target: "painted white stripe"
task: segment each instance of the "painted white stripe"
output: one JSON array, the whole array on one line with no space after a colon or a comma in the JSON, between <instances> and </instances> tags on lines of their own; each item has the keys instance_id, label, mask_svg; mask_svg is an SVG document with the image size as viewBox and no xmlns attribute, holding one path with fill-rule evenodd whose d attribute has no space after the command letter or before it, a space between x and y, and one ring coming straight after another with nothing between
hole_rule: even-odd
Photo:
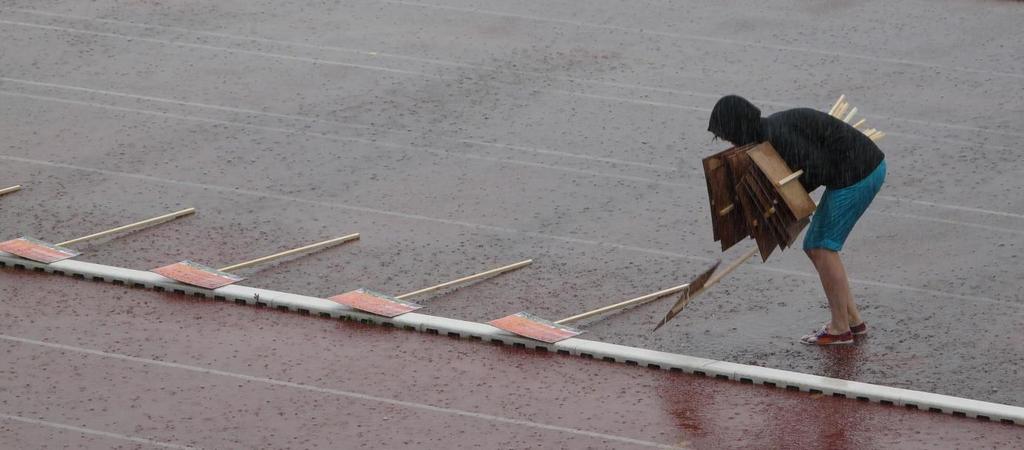
<instances>
[{"instance_id":1,"label":"painted white stripe","mask_svg":"<svg viewBox=\"0 0 1024 450\"><path fill-rule=\"evenodd\" d=\"M196 447L174 444L138 437L81 427L54 422L45 420L0 413L0 418L29 424L38 425L65 430L126 441L163 448L180 449L195 449Z\"/></svg>"},{"instance_id":2,"label":"painted white stripe","mask_svg":"<svg viewBox=\"0 0 1024 450\"><path fill-rule=\"evenodd\" d=\"M947 204L898 197L882 195L878 195L876 198L897 202L907 202L920 205L944 208L968 212L988 214L1020 219L1024 219L1024 214L1011 213L1011 212L998 211Z\"/></svg>"},{"instance_id":3,"label":"painted white stripe","mask_svg":"<svg viewBox=\"0 0 1024 450\"><path fill-rule=\"evenodd\" d=\"M593 28L681 39L784 51L799 52L872 61L906 65L925 68L965 72L1024 79L1024 74L942 65L898 58L872 56L851 53L757 42L653 30L632 28L613 25L592 23L581 21L512 13L476 8L467 8L398 0L378 0L384 3L388 3L416 7L460 12L465 13L517 19L531 21L562 24L588 28Z\"/></svg>"},{"instance_id":4,"label":"painted white stripe","mask_svg":"<svg viewBox=\"0 0 1024 450\"><path fill-rule=\"evenodd\" d=\"M875 212L875 214L887 215L887 216L934 222L966 227L975 228L991 231L1012 234L1024 235L1024 230L1018 230L980 224L963 222L959 221L929 217L917 215L899 213L881 212Z\"/></svg>"},{"instance_id":5,"label":"painted white stripe","mask_svg":"<svg viewBox=\"0 0 1024 450\"><path fill-rule=\"evenodd\" d=\"M291 114L284 114L181 100L90 88L79 86L43 82L7 77L0 77L0 81L43 87L75 91L101 95L105 95L171 104L270 117L298 120L315 123L324 123L351 128L376 130L391 133L411 135L422 135L424 134L402 130L347 122L327 121L311 117ZM533 153L564 157L614 164L627 165L668 172L673 172L677 169L662 165L587 155L542 148L466 139L455 139L431 135L426 135L442 140L473 145L502 148Z\"/></svg>"},{"instance_id":6,"label":"painted white stripe","mask_svg":"<svg viewBox=\"0 0 1024 450\"><path fill-rule=\"evenodd\" d=\"M1018 148L1008 146L975 142L958 139L933 136L926 136L903 132L886 130L886 137L900 137L918 140L938 142L942 142L960 145L971 148L985 148L1003 150L1017 151Z\"/></svg>"},{"instance_id":7,"label":"painted white stripe","mask_svg":"<svg viewBox=\"0 0 1024 450\"><path fill-rule=\"evenodd\" d=\"M576 96L607 101L640 104L650 106L670 108L674 109L710 113L713 109L702 107L696 107L672 103L633 99L624 97L581 93L567 91L559 89L548 89L544 92L549 92L571 96Z\"/></svg>"},{"instance_id":8,"label":"painted white stripe","mask_svg":"<svg viewBox=\"0 0 1024 450\"><path fill-rule=\"evenodd\" d=\"M624 97L581 93L555 89L537 89L537 91L553 93L562 95L583 97L612 102L629 103L687 111L710 113L710 108L697 107L675 103L640 100ZM887 136L909 138L909 139L951 143L971 147L1018 151L1016 147L974 142L958 139L921 135L896 131L886 131ZM869 118L876 116L870 115L865 115Z\"/></svg>"},{"instance_id":9,"label":"painted white stripe","mask_svg":"<svg viewBox=\"0 0 1024 450\"><path fill-rule=\"evenodd\" d=\"M372 129L396 133L415 134L400 130L344 122L324 121L304 116L275 113L149 96L52 83L40 82L0 76L0 81L128 98L256 115L300 120L318 123L327 123L351 128ZM299 133L334 139L347 139L379 146L391 145L380 141L372 141L333 134L316 133L307 130L265 127L237 122L221 121L189 115L178 115L141 109L123 108L92 102L83 102L48 96L37 96L9 91L0 91L0 94L19 96L41 100L56 101L95 107L171 117L186 120L197 120L233 126L248 127L270 131ZM587 171L548 164L525 162L508 158L492 158L425 147L401 146L396 144L391 147L439 152L444 154L531 166L538 165L546 169L561 170L595 176L619 178L646 183L677 187L695 187L697 183L668 182L645 177L625 176L603 172ZM473 145L488 146L610 163L658 169L667 172L678 171L674 168L633 161L590 156L546 149L465 139L438 138ZM1024 215L1007 212L907 199L899 197L880 195L876 198L888 201L905 202L949 209L1024 219ZM925 218L934 221L1000 231L1005 230L1016 235L1020 231L961 221ZM907 218L924 217L907 215ZM699 107L694 110L706 111Z\"/></svg>"},{"instance_id":10,"label":"painted white stripe","mask_svg":"<svg viewBox=\"0 0 1024 450\"><path fill-rule=\"evenodd\" d=\"M302 57L261 51L248 50L202 44L188 43L152 38L124 35L113 33L90 31L65 27L4 20L0 20L0 24L42 29L61 32L82 34L134 41L146 42L216 51L221 51L252 55L273 57L288 60L324 65L348 67L366 70L390 72L396 74L418 76L432 76L426 73L394 69L385 67L341 62L317 58Z\"/></svg>"},{"instance_id":11,"label":"painted white stripe","mask_svg":"<svg viewBox=\"0 0 1024 450\"><path fill-rule=\"evenodd\" d=\"M939 296L992 304L1017 308L1024 308L1024 304L1011 300L1000 300L987 297L971 295L958 294L926 288L908 286L895 283L891 283L855 278L849 278L850 283L889 289L916 292L933 296ZM818 280L819 276L817 274L768 266L755 266L755 270L759 269L768 272L772 272Z\"/></svg>"},{"instance_id":12,"label":"painted white stripe","mask_svg":"<svg viewBox=\"0 0 1024 450\"><path fill-rule=\"evenodd\" d=\"M645 90L714 99L719 99L720 94L627 83L562 76L547 73L494 67L441 59L411 56L377 51L307 43L207 31L171 26L157 25L119 20L24 9L11 9L14 11L26 14L114 24L153 29L160 29L192 34L218 37L228 39L284 45L321 51L333 51L351 53L367 56L388 58L447 66L542 77L577 83L609 86L619 88ZM904 118L895 116L872 114L868 118L874 117L891 121L901 121L930 126L1018 137L1024 137L1024 133L1020 133L940 122ZM798 106L791 103L769 100L750 98L756 103L789 107Z\"/></svg>"},{"instance_id":13,"label":"painted white stripe","mask_svg":"<svg viewBox=\"0 0 1024 450\"><path fill-rule=\"evenodd\" d=\"M678 447L670 445L621 436L547 424L464 410L365 394L349 391L281 380L179 363L151 359L80 347L0 334L0 339L18 343L31 345L148 365L181 370L295 389L371 402L480 420L570 434L647 447L671 449Z\"/></svg>"},{"instance_id":14,"label":"painted white stripe","mask_svg":"<svg viewBox=\"0 0 1024 450\"><path fill-rule=\"evenodd\" d=\"M302 42L280 40L251 36L243 36L226 33L206 31L173 26L160 25L141 23L119 20L27 9L14 8L9 10L27 14L112 24L124 25L143 28L169 30L184 33L217 37L228 39L284 45L321 51L326 51L352 53L365 56L390 58L430 64L442 65L472 69L480 69L497 71L499 68L430 58L417 57L370 50L349 48L336 46L311 44ZM517 71L510 71L517 73L528 73Z\"/></svg>"},{"instance_id":15,"label":"painted white stripe","mask_svg":"<svg viewBox=\"0 0 1024 450\"><path fill-rule=\"evenodd\" d=\"M617 179L649 184L654 184L678 187L692 187L692 184L655 180L643 177L615 174L535 162L523 161L510 158L499 158L445 150L422 146L413 146L345 136L328 133L322 133L299 129L272 127L186 115L161 112L142 109L121 107L92 102L72 100L55 97L34 95L0 90L0 95L19 97L99 108L111 110L202 122L290 134L298 134L340 141L357 142L368 145L429 153L447 156L454 156L469 159L539 168L591 176Z\"/></svg>"},{"instance_id":16,"label":"painted white stripe","mask_svg":"<svg viewBox=\"0 0 1024 450\"><path fill-rule=\"evenodd\" d=\"M300 57L276 53L231 48L131 36L114 33L107 33L63 27L11 21L0 20L0 23L75 33L91 34L100 36L166 44L170 45L189 46L211 50L218 50L270 57L278 57L319 64L346 66L367 70L378 70L416 76L453 80L455 78L416 71L408 71L379 66L347 63L331 60ZM656 102L624 97L588 94L558 89L549 89L533 88L533 92L540 92L597 99L604 101L636 104L649 106L706 112L710 109L665 102ZM888 135L900 135L917 139L945 141L966 145L1007 150L1017 150L1014 148L993 144L973 142L905 133L887 132ZM952 128L960 128L964 127L938 122L931 122L878 115L866 115L865 117L889 118L891 120L903 120L908 122L923 123ZM1001 134L1007 134L1007 132L974 127L966 127L979 132ZM698 93L689 91L675 91L710 98L718 98L717 94ZM763 103L790 106L794 106L785 103L758 100ZM640 88L664 91L672 91L667 89L636 86ZM595 83L608 83L589 80L576 80ZM519 87L508 83L494 81L496 83ZM1009 133L1011 137L1016 133Z\"/></svg>"}]
</instances>

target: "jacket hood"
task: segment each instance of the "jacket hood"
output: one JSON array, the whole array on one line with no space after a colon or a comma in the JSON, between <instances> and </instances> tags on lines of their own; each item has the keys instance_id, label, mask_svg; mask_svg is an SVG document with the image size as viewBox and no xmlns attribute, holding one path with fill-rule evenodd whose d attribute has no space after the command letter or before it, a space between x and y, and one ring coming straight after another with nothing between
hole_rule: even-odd
<instances>
[{"instance_id":1,"label":"jacket hood","mask_svg":"<svg viewBox=\"0 0 1024 450\"><path fill-rule=\"evenodd\" d=\"M761 111L746 99L736 95L727 95L718 100L714 107L710 117L708 131L712 132L716 137L730 142L737 146L749 144L761 140Z\"/></svg>"}]
</instances>

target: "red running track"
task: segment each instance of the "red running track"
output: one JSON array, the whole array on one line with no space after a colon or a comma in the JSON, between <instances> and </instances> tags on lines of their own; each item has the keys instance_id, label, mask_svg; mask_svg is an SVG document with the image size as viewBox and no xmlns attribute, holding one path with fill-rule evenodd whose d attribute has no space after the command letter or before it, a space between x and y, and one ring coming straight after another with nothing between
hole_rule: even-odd
<instances>
[{"instance_id":1,"label":"red running track","mask_svg":"<svg viewBox=\"0 0 1024 450\"><path fill-rule=\"evenodd\" d=\"M0 272L0 346L4 362L0 379L0 448L78 447L201 448L727 448L856 448L921 447L1022 448L1024 435L1019 427L906 409L518 349L385 328L6 269Z\"/></svg>"}]
</instances>

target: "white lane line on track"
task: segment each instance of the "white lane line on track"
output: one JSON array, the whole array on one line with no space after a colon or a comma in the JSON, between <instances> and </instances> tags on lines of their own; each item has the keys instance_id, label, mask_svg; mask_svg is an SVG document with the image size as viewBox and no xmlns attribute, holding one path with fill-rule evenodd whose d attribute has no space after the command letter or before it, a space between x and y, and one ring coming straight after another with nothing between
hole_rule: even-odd
<instances>
[{"instance_id":1,"label":"white lane line on track","mask_svg":"<svg viewBox=\"0 0 1024 450\"><path fill-rule=\"evenodd\" d=\"M456 156L493 162L506 163L581 174L591 176L612 178L674 187L697 188L700 183L692 182L669 182L649 178L605 173L540 163L536 163L505 158L496 158L449 151L422 146L403 145L298 129L271 127L185 115L140 109L120 107L91 102L78 101L47 96L40 96L0 90L0 94L44 101L52 101L126 112L130 112L186 120L190 120L276 132L310 135L326 139L345 140L377 146L396 148L405 150L420 151L449 156ZM108 93L118 96L151 100L161 102L198 106L203 104L104 91L48 83L26 82L31 84L97 93ZM993 211L905 199L899 197L879 196L880 199L897 202L908 202L973 212L981 212L1008 217L1024 218L1022 215L998 211ZM903 215L904 218L917 219L975 228L1021 234L1023 231L968 222L913 215ZM239 110L235 108L214 106L213 108L261 115L261 112L253 110ZM22 80L0 77L0 80L23 82ZM283 116L271 113L271 117ZM323 122L315 119L308 120Z\"/></svg>"},{"instance_id":2,"label":"white lane line on track","mask_svg":"<svg viewBox=\"0 0 1024 450\"><path fill-rule=\"evenodd\" d=\"M502 163L554 170L591 176L610 178L669 186L690 188L693 184L653 180L648 178L626 175L613 174L569 167L504 158L491 157L451 151L422 146L414 146L390 143L326 133L322 133L298 129L273 127L184 115L139 109L114 106L91 102L78 101L46 96L40 96L0 90L0 95L28 98L38 100L58 102L118 111L152 115L183 120L188 120L290 134L298 134L318 137L331 140L337 140L362 143L367 145L430 153L446 156L452 156L498 163Z\"/></svg>"},{"instance_id":3,"label":"white lane line on track","mask_svg":"<svg viewBox=\"0 0 1024 450\"><path fill-rule=\"evenodd\" d=\"M128 441L136 443L165 448L178 449L198 449L195 447L175 444L152 440L135 436L131 436L87 428L64 424L45 420L0 413L0 419L5 419L29 424L38 425L70 431Z\"/></svg>"},{"instance_id":4,"label":"white lane line on track","mask_svg":"<svg viewBox=\"0 0 1024 450\"><path fill-rule=\"evenodd\" d=\"M467 8L398 0L377 0L383 3L388 3L414 7L453 11L472 14L486 15L524 20L570 25L583 28L595 28L623 32L643 34L681 39L785 51L800 52L837 57L842 57L914 66L923 68L948 70L1024 79L1024 74L942 65L898 58L891 58L783 45L779 45L733 39L712 37L672 32L650 30L564 19L512 13L476 8Z\"/></svg>"},{"instance_id":5,"label":"white lane line on track","mask_svg":"<svg viewBox=\"0 0 1024 450\"><path fill-rule=\"evenodd\" d=\"M971 227L985 230L1013 234L1024 235L1024 230L1018 230L1000 227L986 225L973 223L968 223L952 220L909 214L885 212L876 212L876 214L887 215L887 216L934 222L967 227Z\"/></svg>"},{"instance_id":6,"label":"white lane line on track","mask_svg":"<svg viewBox=\"0 0 1024 450\"><path fill-rule=\"evenodd\" d=\"M159 29L238 40L242 40L272 44L280 44L321 51L334 51L358 54L365 56L382 57L432 64L473 69L480 69L496 71L501 70L494 67L428 58L418 57L368 50L325 45L318 45L301 42L289 41L249 36L244 36L172 26L158 25L95 17L57 13L46 11L16 8L12 8L11 11L27 14L62 18L123 25L145 28ZM525 71L509 71L511 72L529 74L541 74Z\"/></svg>"},{"instance_id":7,"label":"white lane line on track","mask_svg":"<svg viewBox=\"0 0 1024 450\"><path fill-rule=\"evenodd\" d=\"M721 94L617 82L562 76L539 72L509 69L432 58L418 57L376 51L290 41L199 30L171 26L157 25L110 19L57 13L26 9L11 9L14 11L27 14L123 25L143 28L162 29L192 34L291 46L322 51L336 51L359 54L364 56L381 57L447 66L550 78L577 83L585 83L609 86L620 88L646 90L699 97L717 100ZM923 125L1019 137L1024 137L1024 133L1018 133L977 127L875 114L871 114L864 117L919 124ZM752 98L750 99L756 103L786 107L795 107L799 105L784 102Z\"/></svg>"},{"instance_id":8,"label":"white lane line on track","mask_svg":"<svg viewBox=\"0 0 1024 450\"><path fill-rule=\"evenodd\" d=\"M957 294L932 289L907 286L894 283L881 282L856 278L849 278L851 283L874 287L908 291L937 296L941 296L992 304L1003 307L1008 306L1019 308L1024 308L1024 304L1010 300L1001 300L978 296ZM761 270L811 279L818 280L818 275L792 270L767 266L754 266L761 269Z\"/></svg>"},{"instance_id":9,"label":"white lane line on track","mask_svg":"<svg viewBox=\"0 0 1024 450\"><path fill-rule=\"evenodd\" d=\"M541 423L469 411L383 397L342 390L280 380L172 362L156 360L80 347L0 334L0 339L25 344L143 364L183 370L192 372L225 377L247 381L297 389L324 394L392 405L401 407L507 424L590 437L624 443L656 448L674 449L679 447L639 439Z\"/></svg>"},{"instance_id":10,"label":"white lane line on track","mask_svg":"<svg viewBox=\"0 0 1024 450\"><path fill-rule=\"evenodd\" d=\"M1001 211L990 210L952 205L912 199L883 195L879 195L875 198L896 202L908 202L925 206L937 207L958 210L968 212L988 214L1020 219L1024 219L1024 214L1019 214Z\"/></svg>"},{"instance_id":11,"label":"white lane line on track","mask_svg":"<svg viewBox=\"0 0 1024 450\"><path fill-rule=\"evenodd\" d=\"M261 56L269 56L288 60L327 65L348 67L366 70L391 72L396 74L440 78L426 73L401 70L383 67L341 62L316 58L302 57L277 53L239 49L202 44L186 43L150 38L124 35L113 33L90 31L64 27L5 20L0 20L1 24L44 29L63 32L85 34L134 41L147 42L216 51L222 51Z\"/></svg>"},{"instance_id":12,"label":"white lane line on track","mask_svg":"<svg viewBox=\"0 0 1024 450\"><path fill-rule=\"evenodd\" d=\"M564 95L575 96L613 102L632 103L656 107L668 108L677 110L692 111L709 113L713 110L709 108L697 107L673 103L640 100L622 97L603 95L579 93L557 89L546 89L542 91ZM887 136L902 137L917 140L944 142L972 147L987 148L1012 151L1017 151L1017 147L1012 147L994 144L973 142L957 139L934 136L926 136L896 131L886 131ZM867 115L868 119L873 115Z\"/></svg>"},{"instance_id":13,"label":"white lane line on track","mask_svg":"<svg viewBox=\"0 0 1024 450\"><path fill-rule=\"evenodd\" d=\"M420 135L420 133L369 125L357 124L346 122L330 121L299 115L277 113L165 98L61 84L14 78L0 76L0 81L90 93L179 105L279 118L334 125L352 128L382 131L391 133L411 135ZM541 154L614 164L628 165L667 172L676 172L675 168L662 165L587 155L542 148L467 139L449 138L431 135L429 136L457 143L510 149Z\"/></svg>"},{"instance_id":14,"label":"white lane line on track","mask_svg":"<svg viewBox=\"0 0 1024 450\"><path fill-rule=\"evenodd\" d=\"M248 50L139 37L48 25L0 20L0 23L62 31L72 33L92 34L108 37L159 43L170 45L189 46L211 50L218 50L264 56L288 58L316 64L347 66L371 71L376 70L399 73L406 75L455 80L455 78L415 71L407 71L380 66L348 63L324 59L299 57L283 54L252 50ZM673 103L648 101L634 98L597 95L557 89L531 88L536 92L542 92L596 99L605 101L706 112L711 109ZM1018 137L1024 137L1024 133L1017 133L967 126L873 114L868 114L866 118L879 118L933 126ZM667 92L717 99L721 95L715 94L671 89L564 77L554 77L564 80ZM1000 145L918 135L909 133L899 133L904 136L919 139L934 139L966 145L1012 150L1017 149ZM179 28L150 25L142 25L105 19L94 19L78 16L70 16L48 13L42 15L128 24L143 27L172 29L199 34L222 35L218 33L210 33ZM271 42L288 45L305 46L309 45L267 39L225 35L237 39L247 39L262 42ZM783 102L753 99L757 103L790 107L796 106ZM480 66L475 68L497 71L530 74L532 72L510 71ZM493 81L498 84L520 87L507 82ZM16 10L29 13L39 13L27 10ZM895 131L886 133L890 135L896 135ZM438 65L445 62L438 60ZM454 64L466 65L461 63L449 63Z\"/></svg>"},{"instance_id":15,"label":"white lane line on track","mask_svg":"<svg viewBox=\"0 0 1024 450\"><path fill-rule=\"evenodd\" d=\"M702 112L709 113L713 110L709 108L697 107L674 103L640 100L623 97L593 94L579 93L557 89L545 89L539 91L571 96L575 96L612 102L631 103L649 106L667 108L678 110ZM932 136L926 136L896 131L885 131L888 136L909 138L910 139L931 141L944 142L973 147L997 149L1002 150L1017 151L1018 148L994 144L979 143L957 139ZM873 115L867 115L868 119Z\"/></svg>"},{"instance_id":16,"label":"white lane line on track","mask_svg":"<svg viewBox=\"0 0 1024 450\"><path fill-rule=\"evenodd\" d=\"M615 243L607 241L575 238L528 231L523 231L511 228L392 211L328 201L312 200L287 195L271 193L247 189L168 179L145 175L107 170L54 162L37 160L0 154L0 159L36 165L95 173L106 175L213 191L236 195L248 195L253 197L274 199L289 202L344 209L354 211L463 227L479 230L520 235L564 242L611 248L645 254L710 263L717 259L688 255L676 252ZM1017 303L980 296L957 294L949 292L881 282L851 278L851 283L924 293L936 296L1003 305L1024 306ZM755 270L792 275L814 280L818 279L817 274L748 263Z\"/></svg>"}]
</instances>

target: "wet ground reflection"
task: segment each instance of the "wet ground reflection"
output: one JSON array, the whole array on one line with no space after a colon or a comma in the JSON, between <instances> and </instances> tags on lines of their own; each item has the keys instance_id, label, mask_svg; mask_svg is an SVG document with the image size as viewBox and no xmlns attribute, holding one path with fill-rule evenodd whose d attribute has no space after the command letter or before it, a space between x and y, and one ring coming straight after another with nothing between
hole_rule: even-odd
<instances>
[{"instance_id":1,"label":"wet ground reflection","mask_svg":"<svg viewBox=\"0 0 1024 450\"><path fill-rule=\"evenodd\" d=\"M739 384L735 382L684 374L664 378L659 387L658 397L663 410L672 417L681 436L680 446L696 448L826 448L832 449L935 446L944 447L977 447L1016 445L1024 443L1024 432L1017 426L986 422L820 394L784 390L773 387ZM864 359L864 351L856 346L825 349L822 353L822 372L837 378L847 378L856 375Z\"/></svg>"}]
</instances>

